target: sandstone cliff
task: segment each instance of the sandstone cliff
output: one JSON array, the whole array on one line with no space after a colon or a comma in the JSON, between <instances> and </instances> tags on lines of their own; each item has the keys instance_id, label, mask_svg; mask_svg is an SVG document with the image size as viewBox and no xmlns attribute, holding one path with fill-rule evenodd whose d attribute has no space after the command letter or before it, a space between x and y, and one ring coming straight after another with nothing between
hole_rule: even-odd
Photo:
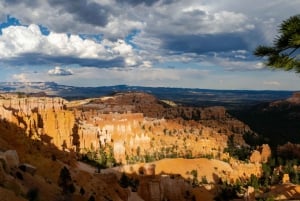
<instances>
[{"instance_id":1,"label":"sandstone cliff","mask_svg":"<svg viewBox=\"0 0 300 201\"><path fill-rule=\"evenodd\" d=\"M83 153L103 149L107 152L113 152L114 158L120 163L132 163L139 161L157 160L168 157L203 157L224 158L223 150L227 147L227 137L233 135L236 144L245 145L242 135L246 132L251 132L250 128L230 116L223 107L195 108L172 106L158 100L153 96L142 93L126 93L108 97L79 101L70 103L62 98L36 97L19 97L5 93L0 100L0 118L13 123L26 130L27 135L31 138L56 145L61 150L72 150Z\"/></svg>"},{"instance_id":2,"label":"sandstone cliff","mask_svg":"<svg viewBox=\"0 0 300 201\"><path fill-rule=\"evenodd\" d=\"M59 98L37 97L19 98L14 96L9 98L7 94L6 98L0 99L0 118L8 121L14 123L20 127L25 129L28 136L34 139L38 139L43 141L47 143L52 143L56 145L60 148L64 143L68 147L72 147L72 129L75 123L75 119L73 113L64 109L66 100Z\"/></svg>"}]
</instances>

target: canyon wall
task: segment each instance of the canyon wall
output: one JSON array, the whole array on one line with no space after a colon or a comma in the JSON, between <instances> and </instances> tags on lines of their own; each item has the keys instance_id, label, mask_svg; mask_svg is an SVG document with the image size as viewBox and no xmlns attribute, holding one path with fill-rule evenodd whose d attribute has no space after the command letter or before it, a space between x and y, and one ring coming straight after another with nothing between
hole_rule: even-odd
<instances>
[{"instance_id":1,"label":"canyon wall","mask_svg":"<svg viewBox=\"0 0 300 201\"><path fill-rule=\"evenodd\" d=\"M133 113L129 111L122 113L112 112L108 113L91 108L89 110L77 108L67 109L66 107L67 101L61 98L39 97L18 97L17 95L5 94L0 100L0 118L15 124L24 129L30 138L39 140L56 145L59 149L68 150L72 149L78 151L85 152L98 150L107 146L112 146L114 157L117 161L124 163L134 156L138 156L140 161L143 156L150 156L156 160L173 155L173 157L191 155L188 157L196 157L210 155L215 157L221 154L227 145L227 136L219 133L215 129L204 126L194 121L178 120L170 120L162 118L152 118L146 117L141 113ZM217 114L218 117L223 114ZM132 107L125 107L129 109Z\"/></svg>"},{"instance_id":2,"label":"canyon wall","mask_svg":"<svg viewBox=\"0 0 300 201\"><path fill-rule=\"evenodd\" d=\"M26 131L27 135L33 139L38 139L43 141L46 143L52 143L61 149L63 145L67 147L72 147L72 127L74 126L75 120L73 113L64 109L66 100L59 98L40 97L20 98L15 96L9 97L6 94L0 101L0 118L8 121L17 125L22 128Z\"/></svg>"},{"instance_id":3,"label":"canyon wall","mask_svg":"<svg viewBox=\"0 0 300 201\"><path fill-rule=\"evenodd\" d=\"M228 136L245 132L251 130L247 126L229 116L222 107L215 107L193 110L193 108L174 108L174 111L186 113L186 116L196 116L195 112L201 116L201 120L197 121L193 120L187 120L178 117L174 119L166 119L163 117L155 118L147 116L140 112L133 112L143 108L153 112L166 111L173 109L162 104L152 96L139 93L120 95L120 94L115 97L108 97L97 99L85 100L75 107L68 108L69 102L61 98L56 97L52 98L48 97L20 97L10 94L2 94L0 101L0 118L13 123L26 130L27 135L33 139L41 140L46 143L51 143L55 145L60 149L68 150L72 149L76 151L86 152L109 148L113 150L114 157L118 162L127 163L131 160L156 160L167 157L208 157L223 159L223 151L227 146ZM229 128L223 126L227 123L235 128L236 132L231 132ZM215 119L219 119L223 123L218 123ZM241 139L238 144L243 143ZM169 110L162 110L165 108Z\"/></svg>"}]
</instances>

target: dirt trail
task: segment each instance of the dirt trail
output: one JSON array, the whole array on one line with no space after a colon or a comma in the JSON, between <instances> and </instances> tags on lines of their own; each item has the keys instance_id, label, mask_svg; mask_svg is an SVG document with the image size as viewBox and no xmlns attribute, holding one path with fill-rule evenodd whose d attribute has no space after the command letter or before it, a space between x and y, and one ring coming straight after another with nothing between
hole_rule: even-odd
<instances>
[{"instance_id":1,"label":"dirt trail","mask_svg":"<svg viewBox=\"0 0 300 201\"><path fill-rule=\"evenodd\" d=\"M80 170L93 174L97 171L97 169L89 165L79 161L77 163L77 168Z\"/></svg>"}]
</instances>

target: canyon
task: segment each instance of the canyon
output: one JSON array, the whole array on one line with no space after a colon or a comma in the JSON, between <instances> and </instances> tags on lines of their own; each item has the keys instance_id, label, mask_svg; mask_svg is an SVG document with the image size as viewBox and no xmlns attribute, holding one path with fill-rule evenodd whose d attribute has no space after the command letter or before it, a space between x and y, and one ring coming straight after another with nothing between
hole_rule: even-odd
<instances>
[{"instance_id":1,"label":"canyon","mask_svg":"<svg viewBox=\"0 0 300 201\"><path fill-rule=\"evenodd\" d=\"M47 143L53 144L60 149L73 150L79 152L94 150L98 150L102 147L109 146L113 148L114 157L120 162L124 164L126 157L130 157L136 155L154 154L158 153L171 154L168 152L183 156L191 153L191 157L205 155L221 156L227 145L227 138L231 135L235 135L235 139L240 145L245 144L241 136L244 132L249 132L251 129L239 121L230 117L222 107L216 107L201 109L193 109L184 107L176 108L158 103L154 97L143 93L130 93L128 94L119 94L115 96L98 99L89 100L89 102L77 103L67 101L61 98L38 97L22 98L7 95L0 99L0 118L15 124L26 131L26 134L32 139L37 139ZM223 122L221 127L219 122ZM139 148L139 154L136 153Z\"/></svg>"},{"instance_id":2,"label":"canyon","mask_svg":"<svg viewBox=\"0 0 300 201\"><path fill-rule=\"evenodd\" d=\"M7 93L1 94L0 103L0 115L1 125L9 128L10 124L14 125L24 133L24 137L37 149L44 150L49 165L53 160L57 169L54 176L47 174L47 165L43 166L37 161L21 152L26 152L20 143L17 152L21 162L37 167L37 173L46 181L54 184L58 177L59 167L63 164L68 165L73 179L76 183L77 188L81 187L99 200L107 200L104 195L108 196L112 200L201 200L205 195L208 200L213 200L218 191L216 185L222 183L233 184L238 181L246 181L253 176L258 177L262 176L262 164L267 163L272 151L268 145L262 145L249 153L248 159L243 161L231 156L228 151L231 141L236 149L241 150L250 148L244 139L244 135L257 136L247 125L231 116L224 107L218 106L202 108L182 106L167 100L160 100L149 94L138 92L130 92L128 93L117 93L111 96L70 101L59 97L31 96ZM88 171L83 168L79 168L78 161L87 158L102 165ZM120 187L119 183L122 178L124 173L130 185L125 188ZM79 192L74 194L73 199L81 200ZM12 147L2 144L2 152ZM50 187L54 192L59 193L57 189ZM243 196L249 197L245 191ZM88 195L80 195L86 199ZM100 189L94 189L97 184ZM53 201L58 197L53 196ZM42 147L52 147L47 149ZM108 190L108 186L112 187Z\"/></svg>"}]
</instances>

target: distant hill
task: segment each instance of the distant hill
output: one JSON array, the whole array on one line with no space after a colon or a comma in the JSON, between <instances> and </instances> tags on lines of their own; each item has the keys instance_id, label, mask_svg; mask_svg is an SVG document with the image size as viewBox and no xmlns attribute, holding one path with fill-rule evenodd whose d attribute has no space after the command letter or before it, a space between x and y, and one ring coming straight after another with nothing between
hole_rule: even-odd
<instances>
[{"instance_id":1,"label":"distant hill","mask_svg":"<svg viewBox=\"0 0 300 201\"><path fill-rule=\"evenodd\" d=\"M300 93L294 93L292 96L284 100L270 102L258 104L247 109L243 110L235 111L234 114L237 118L249 125L254 131L265 137L268 143L275 146L279 144L283 144L289 141L293 143L300 143L299 133L300 129Z\"/></svg>"},{"instance_id":2,"label":"distant hill","mask_svg":"<svg viewBox=\"0 0 300 201\"><path fill-rule=\"evenodd\" d=\"M241 108L258 104L264 102L268 102L285 99L289 97L293 94L293 91L267 91L245 90L217 90L205 89L183 88L155 87L129 86L125 85L92 87L78 87L62 85L52 82L0 82L0 92L13 92L36 93L43 92L51 96L59 96L69 100L91 98L114 94L120 92L143 92L152 94L161 100L169 100L173 101L177 104L197 106L224 106L231 109Z\"/></svg>"}]
</instances>

